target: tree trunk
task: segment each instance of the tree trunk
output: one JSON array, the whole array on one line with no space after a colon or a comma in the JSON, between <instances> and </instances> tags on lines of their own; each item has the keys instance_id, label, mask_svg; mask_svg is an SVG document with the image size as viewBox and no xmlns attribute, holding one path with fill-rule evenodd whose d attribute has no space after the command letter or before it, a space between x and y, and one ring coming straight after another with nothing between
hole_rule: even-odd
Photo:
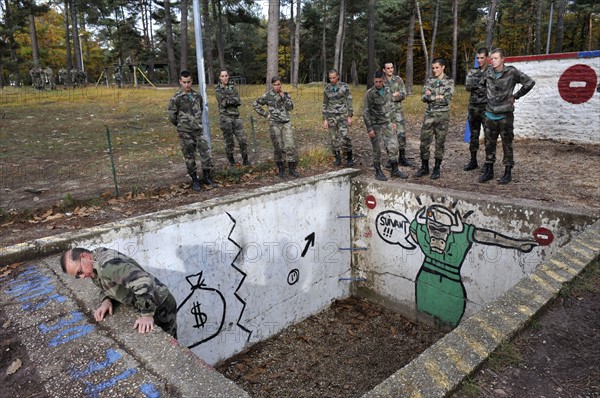
<instances>
[{"instance_id":1,"label":"tree trunk","mask_svg":"<svg viewBox=\"0 0 600 398\"><path fill-rule=\"evenodd\" d=\"M213 0L213 18L216 22L216 42L219 64L221 70L225 69L225 62L223 40L222 17L222 6L220 0ZM276 1L279 2L279 0Z\"/></svg>"},{"instance_id":2,"label":"tree trunk","mask_svg":"<svg viewBox=\"0 0 600 398\"><path fill-rule=\"evenodd\" d=\"M340 68L338 70L340 74L340 77L343 72L344 56L344 51L346 35L346 29L345 25L344 25L341 43L341 49L339 57L339 63L338 67Z\"/></svg>"},{"instance_id":3,"label":"tree trunk","mask_svg":"<svg viewBox=\"0 0 600 398\"><path fill-rule=\"evenodd\" d=\"M188 0L181 0L181 13L180 36L180 62L181 70L189 70L188 63L188 51L189 47L188 42L188 13L189 5Z\"/></svg>"},{"instance_id":4,"label":"tree trunk","mask_svg":"<svg viewBox=\"0 0 600 398\"><path fill-rule=\"evenodd\" d=\"M82 51L80 42L79 38L78 27L77 13L76 0L70 0L71 21L71 25L73 44L73 50L75 69L79 71L83 70L81 56Z\"/></svg>"},{"instance_id":5,"label":"tree trunk","mask_svg":"<svg viewBox=\"0 0 600 398\"><path fill-rule=\"evenodd\" d=\"M339 9L338 31L337 31L335 47L334 60L334 64L333 68L340 72L340 58L342 42L343 33L345 20L345 0L340 0Z\"/></svg>"},{"instance_id":6,"label":"tree trunk","mask_svg":"<svg viewBox=\"0 0 600 398\"><path fill-rule=\"evenodd\" d=\"M299 83L299 74L300 52L300 43L301 13L301 0L296 0L296 18L294 38L294 60L292 74L292 83L293 87L297 88Z\"/></svg>"},{"instance_id":7,"label":"tree trunk","mask_svg":"<svg viewBox=\"0 0 600 398\"><path fill-rule=\"evenodd\" d=\"M32 55L34 67L40 67L40 60L38 43L35 19L33 10L30 8L29 19L29 24L31 43ZM30 6L33 7L33 4Z\"/></svg>"},{"instance_id":8,"label":"tree trunk","mask_svg":"<svg viewBox=\"0 0 600 398\"><path fill-rule=\"evenodd\" d=\"M356 62L355 60L352 61L351 72L351 76L352 82L354 86L357 86L359 82L358 77L357 67Z\"/></svg>"},{"instance_id":9,"label":"tree trunk","mask_svg":"<svg viewBox=\"0 0 600 398\"><path fill-rule=\"evenodd\" d=\"M71 46L69 22L69 6L70 0L64 0L64 7L65 35L66 62L67 66L66 77L66 83L69 87L72 83L71 71L73 67Z\"/></svg>"},{"instance_id":10,"label":"tree trunk","mask_svg":"<svg viewBox=\"0 0 600 398\"><path fill-rule=\"evenodd\" d=\"M376 59L375 38L374 22L375 18L375 0L369 0L368 3L368 67L367 88L373 87L373 77L376 70L375 57Z\"/></svg>"},{"instance_id":11,"label":"tree trunk","mask_svg":"<svg viewBox=\"0 0 600 398\"><path fill-rule=\"evenodd\" d=\"M439 4L440 0L436 0L435 5L434 17L433 24L433 29L431 41L430 56L430 62L432 62L434 58L435 44L437 33L438 24L439 18ZM427 65L426 76L429 77L431 72L430 69L431 66L429 61Z\"/></svg>"},{"instance_id":12,"label":"tree trunk","mask_svg":"<svg viewBox=\"0 0 600 398\"><path fill-rule=\"evenodd\" d=\"M489 10L487 22L486 26L485 47L491 50L494 37L494 33L495 21L496 11L498 3L498 0L490 0Z\"/></svg>"},{"instance_id":13,"label":"tree trunk","mask_svg":"<svg viewBox=\"0 0 600 398\"><path fill-rule=\"evenodd\" d=\"M176 59L175 55L173 34L171 16L170 4L170 0L164 0L165 24L165 28L167 51L167 55L169 71L169 80L170 84L174 84L178 82L178 76L176 64Z\"/></svg>"},{"instance_id":14,"label":"tree trunk","mask_svg":"<svg viewBox=\"0 0 600 398\"><path fill-rule=\"evenodd\" d=\"M541 49L542 41L541 43L542 21L542 14L543 0L537 0L535 5L536 9L535 36L534 54L540 54L542 50Z\"/></svg>"},{"instance_id":15,"label":"tree trunk","mask_svg":"<svg viewBox=\"0 0 600 398\"><path fill-rule=\"evenodd\" d=\"M419 24L422 47L424 55L425 61L425 66L426 70L425 72L425 76L428 77L430 73L429 61L426 43L423 28L422 20L421 16L419 3L418 0L415 0L415 6L417 14L417 16Z\"/></svg>"},{"instance_id":16,"label":"tree trunk","mask_svg":"<svg viewBox=\"0 0 600 398\"><path fill-rule=\"evenodd\" d=\"M294 0L290 0L290 9L289 32L290 53L289 66L289 80L291 84L293 81L294 59L295 55L294 47L295 33L294 5Z\"/></svg>"},{"instance_id":17,"label":"tree trunk","mask_svg":"<svg viewBox=\"0 0 600 398\"><path fill-rule=\"evenodd\" d=\"M407 50L406 59L406 87L407 95L411 95L414 82L414 44L416 16L416 9L414 1L411 6L411 11L408 28Z\"/></svg>"},{"instance_id":18,"label":"tree trunk","mask_svg":"<svg viewBox=\"0 0 600 398\"><path fill-rule=\"evenodd\" d=\"M280 2L279 0L271 0L269 3L268 13L267 42L267 72L266 81L267 89L271 88L271 78L278 75L278 59L279 37L279 24Z\"/></svg>"},{"instance_id":19,"label":"tree trunk","mask_svg":"<svg viewBox=\"0 0 600 398\"><path fill-rule=\"evenodd\" d=\"M566 8L566 4L567 0L559 0L557 10L557 26L554 53L560 53L564 50L562 50L564 35L564 16Z\"/></svg>"},{"instance_id":20,"label":"tree trunk","mask_svg":"<svg viewBox=\"0 0 600 398\"><path fill-rule=\"evenodd\" d=\"M326 48L327 50L326 41L326 29L327 23L325 15L327 15L325 2L323 2L323 27L322 31L321 50L322 69L321 78L323 84L326 84L327 80L327 65Z\"/></svg>"},{"instance_id":21,"label":"tree trunk","mask_svg":"<svg viewBox=\"0 0 600 398\"><path fill-rule=\"evenodd\" d=\"M212 22L210 19L209 8L209 4L208 0L202 0L202 16L203 22L202 26L203 30L203 39L205 58L206 62L205 63L207 71L208 77L208 84L211 86L215 84L215 79L214 81L215 73L214 69L213 48L213 41Z\"/></svg>"},{"instance_id":22,"label":"tree trunk","mask_svg":"<svg viewBox=\"0 0 600 398\"><path fill-rule=\"evenodd\" d=\"M590 12L588 16L588 51L590 51L594 48L592 46L593 40L593 14Z\"/></svg>"},{"instance_id":23,"label":"tree trunk","mask_svg":"<svg viewBox=\"0 0 600 398\"><path fill-rule=\"evenodd\" d=\"M458 58L457 60L458 52L458 29L459 31L458 22L458 15L459 1L455 0L453 2L453 31L452 54L452 79L456 82L457 78L457 74L458 64L457 66Z\"/></svg>"}]
</instances>

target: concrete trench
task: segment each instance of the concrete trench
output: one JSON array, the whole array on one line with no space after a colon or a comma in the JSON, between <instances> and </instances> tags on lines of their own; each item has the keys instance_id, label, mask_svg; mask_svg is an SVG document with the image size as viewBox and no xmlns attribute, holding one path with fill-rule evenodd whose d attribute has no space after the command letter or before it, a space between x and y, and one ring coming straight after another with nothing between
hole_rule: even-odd
<instances>
[{"instance_id":1,"label":"concrete trench","mask_svg":"<svg viewBox=\"0 0 600 398\"><path fill-rule=\"evenodd\" d=\"M3 248L0 253L1 265L25 261L20 274L0 279L0 302L21 336L49 396L242 397L249 395L210 366L231 356L328 307L332 301L353 296L367 297L414 320L454 329L418 357L369 392L363 397L444 397L456 388L464 378L474 372L499 345L511 339L529 320L557 296L559 289L600 256L600 221L583 209L552 208L527 200L506 201L500 198L403 183L379 183L358 176L355 170L346 169L100 226ZM76 281L59 271L58 253L73 246L107 246L131 255L168 286L178 301L179 341L161 332L141 336L131 329L132 310L121 307L110 320L96 324L89 315L97 305L94 287L89 281ZM201 308L206 308L201 326L193 315ZM347 278L357 279L361 282L348 285Z\"/></svg>"}]
</instances>

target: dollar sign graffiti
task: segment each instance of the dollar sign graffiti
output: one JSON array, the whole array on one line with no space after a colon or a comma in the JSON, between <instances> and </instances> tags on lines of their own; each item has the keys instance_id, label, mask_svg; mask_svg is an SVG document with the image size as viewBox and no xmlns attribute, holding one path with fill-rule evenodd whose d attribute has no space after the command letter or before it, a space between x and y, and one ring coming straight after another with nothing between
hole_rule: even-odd
<instances>
[{"instance_id":1,"label":"dollar sign graffiti","mask_svg":"<svg viewBox=\"0 0 600 398\"><path fill-rule=\"evenodd\" d=\"M199 328L204 327L205 324L207 319L207 314L203 312L200 310L201 304L198 302L194 302L193 306L192 307L191 312L194 316L196 323L193 327L195 328Z\"/></svg>"}]
</instances>

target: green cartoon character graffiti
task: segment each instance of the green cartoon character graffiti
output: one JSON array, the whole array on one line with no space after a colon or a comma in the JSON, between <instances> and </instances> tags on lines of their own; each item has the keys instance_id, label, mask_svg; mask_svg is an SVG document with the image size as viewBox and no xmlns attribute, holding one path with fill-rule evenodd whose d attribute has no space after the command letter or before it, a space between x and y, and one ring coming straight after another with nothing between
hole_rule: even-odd
<instances>
[{"instance_id":1,"label":"green cartoon character graffiti","mask_svg":"<svg viewBox=\"0 0 600 398\"><path fill-rule=\"evenodd\" d=\"M416 278L416 300L418 312L429 314L443 326L456 327L464 314L466 303L466 291L462 281L461 268L466 256L474 242L481 244L489 245L518 250L524 253L531 252L538 244L535 240L517 239L511 238L490 230L478 228L470 224L463 223L459 211L453 212L438 204L421 208L410 225L410 233L412 238L422 250L425 258Z\"/></svg>"}]
</instances>

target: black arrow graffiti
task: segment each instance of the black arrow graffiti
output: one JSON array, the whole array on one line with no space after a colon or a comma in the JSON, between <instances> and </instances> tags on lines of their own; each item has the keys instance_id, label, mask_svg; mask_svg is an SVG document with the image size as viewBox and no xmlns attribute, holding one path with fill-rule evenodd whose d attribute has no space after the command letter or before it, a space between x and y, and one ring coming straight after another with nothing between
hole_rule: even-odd
<instances>
[{"instance_id":1,"label":"black arrow graffiti","mask_svg":"<svg viewBox=\"0 0 600 398\"><path fill-rule=\"evenodd\" d=\"M305 247L301 255L301 257L304 257L306 254L310 246L314 246L315 237L315 233L313 232L304 239L307 241L307 242Z\"/></svg>"}]
</instances>

